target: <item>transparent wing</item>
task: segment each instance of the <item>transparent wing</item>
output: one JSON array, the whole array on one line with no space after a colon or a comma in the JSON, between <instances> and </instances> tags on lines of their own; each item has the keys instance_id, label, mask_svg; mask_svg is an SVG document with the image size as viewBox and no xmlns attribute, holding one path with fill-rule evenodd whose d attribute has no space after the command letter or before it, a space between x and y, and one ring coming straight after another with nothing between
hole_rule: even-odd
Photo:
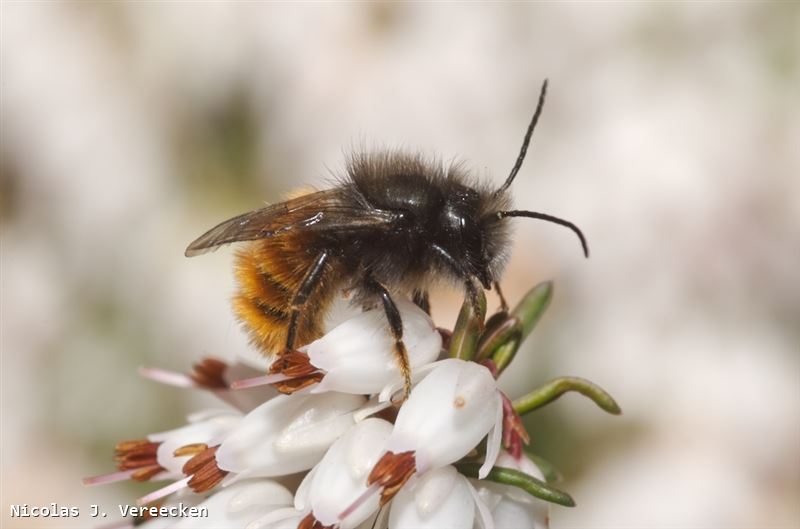
<instances>
[{"instance_id":1,"label":"transparent wing","mask_svg":"<svg viewBox=\"0 0 800 529\"><path fill-rule=\"evenodd\" d=\"M280 236L299 229L316 231L325 230L350 231L377 228L388 225L395 216L386 211L372 208L360 201L350 199L344 190L337 188L308 194L237 216L221 223L199 237L188 246L185 252L186 257L195 256L229 243L248 241Z\"/></svg>"}]
</instances>

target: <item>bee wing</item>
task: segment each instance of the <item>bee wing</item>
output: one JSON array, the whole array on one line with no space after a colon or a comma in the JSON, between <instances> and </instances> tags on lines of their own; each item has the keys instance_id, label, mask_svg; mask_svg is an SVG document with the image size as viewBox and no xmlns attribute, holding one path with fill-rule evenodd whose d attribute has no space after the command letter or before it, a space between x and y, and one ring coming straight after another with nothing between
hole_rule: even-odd
<instances>
[{"instance_id":1,"label":"bee wing","mask_svg":"<svg viewBox=\"0 0 800 529\"><path fill-rule=\"evenodd\" d=\"M387 212L369 207L358 201L344 200L345 196L341 189L332 189L308 194L237 216L221 223L202 235L190 244L184 252L187 257L195 256L229 243L256 240L279 236L289 231L298 229L327 230L354 230L384 225L388 225L394 216Z\"/></svg>"}]
</instances>

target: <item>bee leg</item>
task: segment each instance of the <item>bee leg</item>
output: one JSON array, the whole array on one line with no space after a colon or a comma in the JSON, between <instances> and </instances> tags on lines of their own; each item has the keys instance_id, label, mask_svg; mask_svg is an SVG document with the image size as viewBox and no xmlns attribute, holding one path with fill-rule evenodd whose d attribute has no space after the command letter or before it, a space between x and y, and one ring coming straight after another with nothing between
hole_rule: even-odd
<instances>
[{"instance_id":1,"label":"bee leg","mask_svg":"<svg viewBox=\"0 0 800 529\"><path fill-rule=\"evenodd\" d=\"M371 278L367 278L366 282L369 289L372 290L380 296L387 319L393 336L395 341L394 346L394 352L404 383L404 389L403 400L407 399L411 390L411 370L409 356L403 341L403 328L401 315L398 309L386 287L377 281Z\"/></svg>"},{"instance_id":2,"label":"bee leg","mask_svg":"<svg viewBox=\"0 0 800 529\"><path fill-rule=\"evenodd\" d=\"M313 263L307 271L297 291L292 298L291 307L290 320L287 332L286 346L285 351L290 351L294 349L300 314L306 303L316 287L320 282L322 278L326 263L330 255L328 251L322 251L315 259Z\"/></svg>"},{"instance_id":3,"label":"bee leg","mask_svg":"<svg viewBox=\"0 0 800 529\"><path fill-rule=\"evenodd\" d=\"M427 314L430 316L430 306L429 295L427 290L414 290L413 295L413 302Z\"/></svg>"},{"instance_id":4,"label":"bee leg","mask_svg":"<svg viewBox=\"0 0 800 529\"><path fill-rule=\"evenodd\" d=\"M496 291L500 301L500 311L508 313L509 307L507 302L500 287L499 282L495 281L493 285Z\"/></svg>"}]
</instances>

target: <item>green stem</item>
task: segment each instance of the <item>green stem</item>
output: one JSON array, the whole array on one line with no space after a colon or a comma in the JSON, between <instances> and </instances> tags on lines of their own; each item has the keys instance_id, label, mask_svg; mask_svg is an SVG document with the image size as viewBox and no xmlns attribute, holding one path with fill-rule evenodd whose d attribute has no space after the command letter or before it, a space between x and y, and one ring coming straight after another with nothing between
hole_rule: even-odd
<instances>
[{"instance_id":1,"label":"green stem","mask_svg":"<svg viewBox=\"0 0 800 529\"><path fill-rule=\"evenodd\" d=\"M609 413L617 415L621 413L620 407L611 396L604 390L590 381L576 377L565 377L552 380L539 388L513 402L514 409L518 414L522 415L539 408L557 399L566 392L576 391L593 400L599 407Z\"/></svg>"},{"instance_id":2,"label":"green stem","mask_svg":"<svg viewBox=\"0 0 800 529\"><path fill-rule=\"evenodd\" d=\"M569 507L576 506L573 498L567 493L555 488L540 480L534 477L514 469L502 467L494 467L484 479L494 482L508 485L520 488L529 494L540 499L550 502ZM465 476L473 478L477 478L481 463L460 463L455 465L458 471Z\"/></svg>"}]
</instances>

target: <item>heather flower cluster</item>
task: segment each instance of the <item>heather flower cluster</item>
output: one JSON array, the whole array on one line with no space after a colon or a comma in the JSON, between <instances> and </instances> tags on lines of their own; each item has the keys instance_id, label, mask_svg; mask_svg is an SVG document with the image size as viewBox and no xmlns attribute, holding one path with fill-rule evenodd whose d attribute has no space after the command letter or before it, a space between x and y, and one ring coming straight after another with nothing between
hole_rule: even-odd
<instances>
[{"instance_id":1,"label":"heather flower cluster","mask_svg":"<svg viewBox=\"0 0 800 529\"><path fill-rule=\"evenodd\" d=\"M139 505L156 507L125 523L142 527L282 529L367 528L383 529L548 527L549 503L574 506L571 496L551 485L555 474L551 466L527 450L530 439L520 416L551 402L567 391L579 391L613 414L620 410L609 395L589 381L575 378L559 378L513 401L498 388L497 381L545 310L553 290L548 282L533 288L513 311L503 309L485 320L485 300L481 297L478 311L466 302L452 331L437 328L428 315L411 302L397 301L404 324L404 340L410 357L414 384L408 399L392 352L393 342L382 310L367 310L333 328L326 335L283 358L266 374L243 363L205 358L188 375L149 368L140 371L143 376L162 383L214 392L229 408L190 415L185 426L116 444L117 472L84 479L88 486L126 480L160 482L160 486L136 501ZM171 506L203 508L204 517L157 516Z\"/></svg>"}]
</instances>

